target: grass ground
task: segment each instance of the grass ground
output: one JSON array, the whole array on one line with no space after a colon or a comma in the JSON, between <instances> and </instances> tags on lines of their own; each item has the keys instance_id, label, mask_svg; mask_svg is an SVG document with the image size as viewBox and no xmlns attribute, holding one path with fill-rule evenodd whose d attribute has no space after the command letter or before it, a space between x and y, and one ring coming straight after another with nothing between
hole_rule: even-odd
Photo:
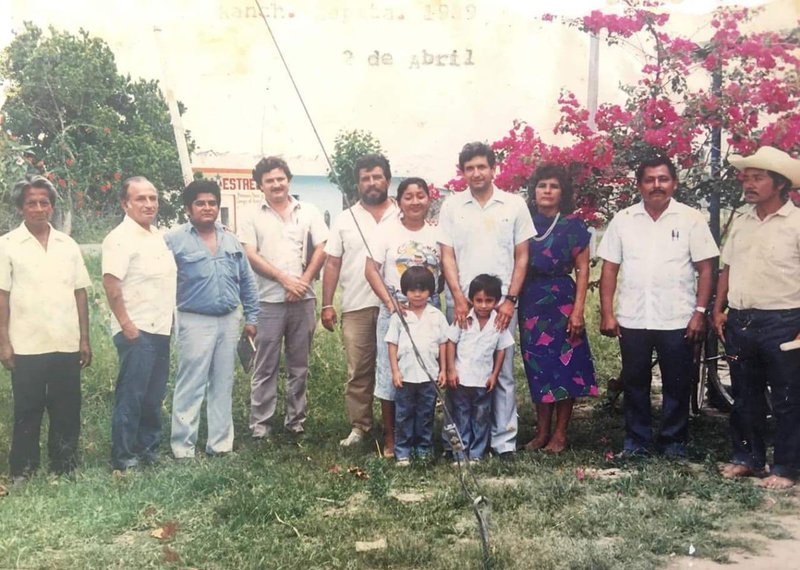
<instances>
[{"instance_id":1,"label":"grass ground","mask_svg":"<svg viewBox=\"0 0 800 570\"><path fill-rule=\"evenodd\" d=\"M100 315L102 288L96 286L92 341L96 360L84 376L82 467L71 479L38 475L25 487L0 498L0 568L454 568L481 568L482 556L474 518L452 467L442 463L415 466L404 471L377 457L374 439L355 450L342 450L336 442L348 432L342 401L345 366L339 335L317 330L309 382L309 417L306 437L298 440L279 432L271 443L257 446L247 440L248 379L238 371L234 408L237 448L232 456L175 463L168 458L168 445L163 446L164 459L155 467L115 479L109 469L109 423L117 359ZM623 418L598 402L580 403L571 430L571 449L559 457L527 453L512 463L487 460L475 469L483 492L491 502L490 520L493 568L649 568L664 564L673 553L724 559L745 519L749 531L771 536L782 534L764 514L766 493L746 482L725 482L716 473L716 461L726 456L725 417L701 416L692 421L691 462L672 462L655 459L624 465L608 461L606 452L620 448ZM0 451L0 471L6 472L11 423L10 382L5 374L0 377ZM592 338L602 386L618 369L618 357L613 340ZM533 420L525 383L519 380L520 442L533 436ZM768 505L773 513L792 510L791 496L771 496ZM356 541L372 542L385 538L386 547L357 553ZM591 330L597 330L595 312L587 316ZM96 262L90 263L93 275L100 273Z\"/></svg>"}]
</instances>

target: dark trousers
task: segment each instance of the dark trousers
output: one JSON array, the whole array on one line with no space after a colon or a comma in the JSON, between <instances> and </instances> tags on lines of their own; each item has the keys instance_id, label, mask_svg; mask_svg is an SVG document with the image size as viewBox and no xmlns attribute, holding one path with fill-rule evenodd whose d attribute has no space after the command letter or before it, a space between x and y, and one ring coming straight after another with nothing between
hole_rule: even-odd
<instances>
[{"instance_id":1,"label":"dark trousers","mask_svg":"<svg viewBox=\"0 0 800 570\"><path fill-rule=\"evenodd\" d=\"M140 331L140 335L135 342L128 341L122 333L117 333L113 339L119 358L119 371L115 392L115 401L112 417L112 464L115 469L124 469L137 465L141 460L147 464L155 459L161 436L161 407L165 395L169 368L170 336L153 334Z\"/></svg>"},{"instance_id":2,"label":"dark trousers","mask_svg":"<svg viewBox=\"0 0 800 570\"><path fill-rule=\"evenodd\" d=\"M796 478L800 469L800 350L781 352L779 344L794 339L800 331L800 309L788 310L730 310L726 327L726 352L730 358L730 366L734 407L730 417L730 427L733 450L733 461L759 470L765 466L766 456L767 407L765 394L766 386L770 385L775 423L774 446L774 463L770 471L777 476Z\"/></svg>"},{"instance_id":3,"label":"dark trousers","mask_svg":"<svg viewBox=\"0 0 800 570\"><path fill-rule=\"evenodd\" d=\"M484 456L489 446L492 422L492 399L491 394L486 388L458 386L455 390L449 391L453 419L461 437L464 449L463 454L455 454L462 459L479 460Z\"/></svg>"},{"instance_id":4,"label":"dark trousers","mask_svg":"<svg viewBox=\"0 0 800 570\"><path fill-rule=\"evenodd\" d=\"M427 456L432 452L433 428L435 407L437 394L433 382L415 383L405 382L401 388L397 389L395 399L395 458L400 459L409 459L413 450L419 458Z\"/></svg>"},{"instance_id":5,"label":"dark trousers","mask_svg":"<svg viewBox=\"0 0 800 570\"><path fill-rule=\"evenodd\" d=\"M48 451L50 471L57 473L70 472L76 464L80 425L81 390L79 353L48 353L39 355L15 355L15 367L12 373L12 388L14 403L14 419L11 449L9 458L10 470L13 477L29 475L40 466L40 433L43 414L46 408L49 418Z\"/></svg>"},{"instance_id":6,"label":"dark trousers","mask_svg":"<svg viewBox=\"0 0 800 570\"><path fill-rule=\"evenodd\" d=\"M624 386L624 401L626 434L624 448L629 451L650 450L653 446L650 394L652 377L651 372L653 348L657 352L662 380L662 408L660 432L656 442L662 452L684 453L688 435L689 404L691 385L692 345L685 340L685 329L669 330L657 330L621 328L620 344L622 360L622 379Z\"/></svg>"}]
</instances>

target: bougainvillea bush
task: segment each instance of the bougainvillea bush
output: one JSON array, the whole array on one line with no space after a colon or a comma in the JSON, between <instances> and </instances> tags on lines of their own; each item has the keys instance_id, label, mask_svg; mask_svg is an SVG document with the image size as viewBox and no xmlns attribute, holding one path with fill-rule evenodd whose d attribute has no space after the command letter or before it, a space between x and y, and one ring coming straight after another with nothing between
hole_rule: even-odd
<instances>
[{"instance_id":1,"label":"bougainvillea bush","mask_svg":"<svg viewBox=\"0 0 800 570\"><path fill-rule=\"evenodd\" d=\"M506 136L492 144L500 159L495 184L506 191L520 191L538 164L551 161L569 168L575 183L579 213L590 225L602 225L614 212L631 204L637 195L631 171L643 158L659 152L670 157L679 168L680 200L695 205L705 203L714 192L719 194L722 207L736 206L740 193L735 172L726 167L725 157L730 153L751 153L760 145L776 146L796 156L800 150L800 77L798 73L800 32L795 21L788 32L743 32L744 26L757 14L757 10L721 8L709 15L703 42L670 33L668 16L659 2L626 1L622 14L605 14L597 10L580 19L560 20L565 24L642 54L643 64L638 81L621 87L628 98L623 105L600 103L592 125L589 111L572 92L563 90L559 96L560 117L552 132L566 135L567 144L547 144L533 126L517 119ZM460 175L445 186L458 192L467 186ZM720 134L719 153L712 153L715 128ZM544 20L557 25L556 17L545 15Z\"/></svg>"}]
</instances>

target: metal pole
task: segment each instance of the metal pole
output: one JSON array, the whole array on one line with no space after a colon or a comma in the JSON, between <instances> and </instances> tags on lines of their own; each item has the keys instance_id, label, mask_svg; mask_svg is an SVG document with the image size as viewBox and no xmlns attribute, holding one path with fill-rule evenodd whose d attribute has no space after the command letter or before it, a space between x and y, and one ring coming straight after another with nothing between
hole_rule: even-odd
<instances>
[{"instance_id":1,"label":"metal pole","mask_svg":"<svg viewBox=\"0 0 800 570\"><path fill-rule=\"evenodd\" d=\"M591 34L590 39L589 59L588 80L587 105L589 113L589 125L592 130L596 129L595 117L597 112L598 102L599 66L599 37L595 34Z\"/></svg>"},{"instance_id":2,"label":"metal pole","mask_svg":"<svg viewBox=\"0 0 800 570\"><path fill-rule=\"evenodd\" d=\"M177 103L171 85L168 63L165 50L163 48L161 37L161 29L156 26L153 29L162 69L162 76L161 87L168 106L169 111L179 157L182 174L184 183L188 185L193 179L193 175L186 137Z\"/></svg>"}]
</instances>

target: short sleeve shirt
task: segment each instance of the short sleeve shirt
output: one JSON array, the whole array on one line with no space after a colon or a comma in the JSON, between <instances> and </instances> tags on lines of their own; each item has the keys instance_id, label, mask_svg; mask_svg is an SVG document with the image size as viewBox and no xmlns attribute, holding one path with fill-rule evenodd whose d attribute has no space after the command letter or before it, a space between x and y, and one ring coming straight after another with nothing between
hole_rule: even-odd
<instances>
[{"instance_id":1,"label":"short sleeve shirt","mask_svg":"<svg viewBox=\"0 0 800 570\"><path fill-rule=\"evenodd\" d=\"M728 301L731 308L740 309L782 310L800 308L800 211L790 200L776 212L760 220L752 206L734 221L724 246L721 260L723 264L729 266Z\"/></svg>"},{"instance_id":2,"label":"short sleeve shirt","mask_svg":"<svg viewBox=\"0 0 800 570\"><path fill-rule=\"evenodd\" d=\"M400 279L407 268L415 266L422 266L431 270L438 285L441 272L440 237L440 229L436 226L426 223L420 230L414 231L408 229L401 223L400 218L396 216L378 225L371 248L374 260L381 265L381 271L384 281L392 293L401 291Z\"/></svg>"},{"instance_id":3,"label":"short sleeve shirt","mask_svg":"<svg viewBox=\"0 0 800 570\"><path fill-rule=\"evenodd\" d=\"M616 316L621 326L634 329L671 330L685 328L692 316L696 305L696 274L693 263L718 256L719 252L705 219L699 211L671 199L666 210L654 221L645 210L643 203L639 202L617 213L609 224L596 253L603 259L619 265L621 274L617 292Z\"/></svg>"},{"instance_id":4,"label":"short sleeve shirt","mask_svg":"<svg viewBox=\"0 0 800 570\"><path fill-rule=\"evenodd\" d=\"M380 305L380 301L371 288L364 275L365 262L367 257L367 250L358 228L362 231L367 243L371 243L376 228L378 224L372 214L360 202L338 215L331 229L330 236L325 248L327 255L342 258L339 282L342 289L342 312L349 312ZM392 201L379 222L383 222L397 216L398 208Z\"/></svg>"},{"instance_id":5,"label":"short sleeve shirt","mask_svg":"<svg viewBox=\"0 0 800 570\"><path fill-rule=\"evenodd\" d=\"M412 337L421 355L426 368L435 381L439 373L439 346L447 342L447 335L448 323L442 312L428 304L419 319L413 312L408 311L405 317ZM408 335L404 329L398 315L394 313L390 320L388 330L384 340L388 343L398 345L398 363L404 382L415 383L429 382L429 378L418 362Z\"/></svg>"},{"instance_id":6,"label":"short sleeve shirt","mask_svg":"<svg viewBox=\"0 0 800 570\"><path fill-rule=\"evenodd\" d=\"M513 336L507 328L502 331L498 331L495 325L496 311L493 311L482 330L473 309L469 311L467 319L468 325L464 330L455 323L449 326L447 335L449 340L456 344L456 368L459 378L459 385L467 387L485 387L494 367L494 353L498 350L503 350L514 345Z\"/></svg>"},{"instance_id":7,"label":"short sleeve shirt","mask_svg":"<svg viewBox=\"0 0 800 570\"><path fill-rule=\"evenodd\" d=\"M177 269L172 252L168 249L161 232L152 227L146 230L126 215L122 222L107 235L102 244L102 273L114 276L122 282L123 302L131 320L138 329L153 334L170 335L173 315L176 304ZM116 319L112 319L112 332L115 334L122 329Z\"/></svg>"},{"instance_id":8,"label":"short sleeve shirt","mask_svg":"<svg viewBox=\"0 0 800 570\"><path fill-rule=\"evenodd\" d=\"M73 353L79 350L80 333L77 306L74 294L76 290L90 287L91 283L79 246L67 235L51 227L46 250L23 224L0 238L0 289L9 292L9 338L15 353L22 355L33 355L57 352Z\"/></svg>"},{"instance_id":9,"label":"short sleeve shirt","mask_svg":"<svg viewBox=\"0 0 800 570\"><path fill-rule=\"evenodd\" d=\"M469 190L451 195L445 200L440 212L441 243L454 249L459 275L459 283L463 292L467 294L470 282L478 275L485 273L495 275L501 279L503 295L508 292L515 259L515 246L528 240L536 234L528 207L520 196L493 188L492 195L483 207L474 198Z\"/></svg>"},{"instance_id":10,"label":"short sleeve shirt","mask_svg":"<svg viewBox=\"0 0 800 570\"><path fill-rule=\"evenodd\" d=\"M328 240L329 230L320 211L312 204L295 200L290 197L290 219L286 221L270 207L266 200L256 207L251 209L240 224L238 235L241 242L255 247L258 254L278 269L299 278L303 273L307 259L313 254L312 248ZM286 292L282 285L276 281L256 274L260 302L281 303L285 302ZM313 288L309 288L305 298L314 298Z\"/></svg>"}]
</instances>

